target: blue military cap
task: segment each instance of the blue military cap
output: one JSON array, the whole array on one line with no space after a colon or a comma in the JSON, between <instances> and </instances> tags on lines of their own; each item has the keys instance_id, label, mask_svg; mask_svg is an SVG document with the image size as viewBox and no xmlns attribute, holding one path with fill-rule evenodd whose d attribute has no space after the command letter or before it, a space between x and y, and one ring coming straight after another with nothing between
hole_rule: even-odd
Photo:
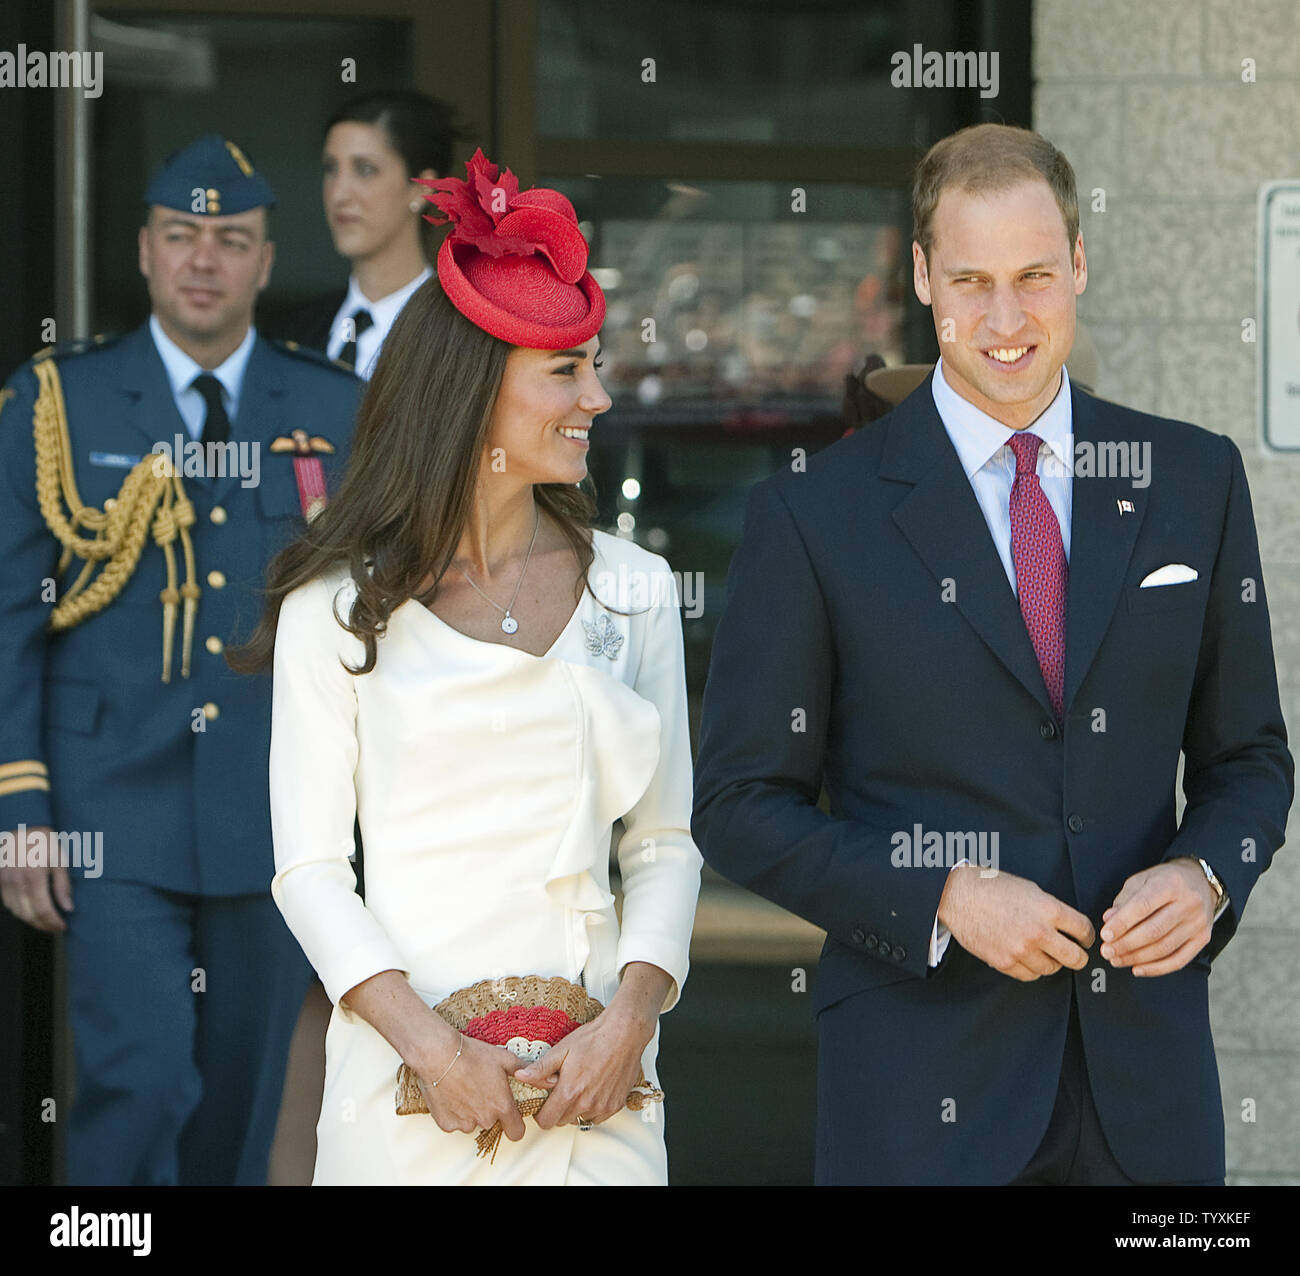
<instances>
[{"instance_id":1,"label":"blue military cap","mask_svg":"<svg viewBox=\"0 0 1300 1276\"><path fill-rule=\"evenodd\" d=\"M258 207L273 205L275 201L272 189L236 144L214 133L203 137L171 155L155 172L145 194L145 203L182 211L216 216L244 212Z\"/></svg>"}]
</instances>

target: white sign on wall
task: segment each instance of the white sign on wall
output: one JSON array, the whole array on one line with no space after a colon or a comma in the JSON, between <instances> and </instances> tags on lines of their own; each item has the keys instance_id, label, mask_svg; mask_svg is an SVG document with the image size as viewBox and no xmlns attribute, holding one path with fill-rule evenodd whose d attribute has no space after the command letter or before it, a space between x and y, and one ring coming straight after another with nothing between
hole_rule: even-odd
<instances>
[{"instance_id":1,"label":"white sign on wall","mask_svg":"<svg viewBox=\"0 0 1300 1276\"><path fill-rule=\"evenodd\" d=\"M1300 180L1268 183L1260 188L1257 277L1259 294L1258 311L1262 328L1258 334L1258 405L1261 440L1266 448L1280 452L1300 452Z\"/></svg>"}]
</instances>

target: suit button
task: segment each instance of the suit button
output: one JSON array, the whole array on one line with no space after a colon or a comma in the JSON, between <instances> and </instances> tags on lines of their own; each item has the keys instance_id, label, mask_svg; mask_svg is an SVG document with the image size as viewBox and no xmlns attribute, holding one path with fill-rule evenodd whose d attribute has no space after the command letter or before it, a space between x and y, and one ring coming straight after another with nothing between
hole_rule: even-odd
<instances>
[{"instance_id":1,"label":"suit button","mask_svg":"<svg viewBox=\"0 0 1300 1276\"><path fill-rule=\"evenodd\" d=\"M870 951L875 951L879 943L875 935L867 935L865 942L865 947Z\"/></svg>"},{"instance_id":2,"label":"suit button","mask_svg":"<svg viewBox=\"0 0 1300 1276\"><path fill-rule=\"evenodd\" d=\"M204 704L202 709L205 719L209 721L215 720L219 715L219 708L214 702L208 702Z\"/></svg>"},{"instance_id":3,"label":"suit button","mask_svg":"<svg viewBox=\"0 0 1300 1276\"><path fill-rule=\"evenodd\" d=\"M1074 833L1080 833L1084 826L1084 821L1076 814L1071 814L1067 821L1067 825L1070 831Z\"/></svg>"},{"instance_id":4,"label":"suit button","mask_svg":"<svg viewBox=\"0 0 1300 1276\"><path fill-rule=\"evenodd\" d=\"M1049 740L1054 739L1057 734L1057 729L1055 723L1046 719L1040 725L1040 734L1044 740Z\"/></svg>"},{"instance_id":5,"label":"suit button","mask_svg":"<svg viewBox=\"0 0 1300 1276\"><path fill-rule=\"evenodd\" d=\"M219 589L224 587L226 583L226 579L223 573L218 570L214 570L208 573L207 581L210 586L215 589Z\"/></svg>"},{"instance_id":6,"label":"suit button","mask_svg":"<svg viewBox=\"0 0 1300 1276\"><path fill-rule=\"evenodd\" d=\"M854 928L852 932L853 943L861 945L865 942L865 934L861 928Z\"/></svg>"},{"instance_id":7,"label":"suit button","mask_svg":"<svg viewBox=\"0 0 1300 1276\"><path fill-rule=\"evenodd\" d=\"M891 954L896 961L901 962L906 958L906 949L901 946L895 946L892 950L892 954Z\"/></svg>"},{"instance_id":8,"label":"suit button","mask_svg":"<svg viewBox=\"0 0 1300 1276\"><path fill-rule=\"evenodd\" d=\"M205 644L207 651L213 654L219 654L222 652L224 645L221 639L214 635L207 638Z\"/></svg>"},{"instance_id":9,"label":"suit button","mask_svg":"<svg viewBox=\"0 0 1300 1276\"><path fill-rule=\"evenodd\" d=\"M209 515L211 522L218 525L224 524L227 519L227 513L223 506L217 505L212 508Z\"/></svg>"}]
</instances>

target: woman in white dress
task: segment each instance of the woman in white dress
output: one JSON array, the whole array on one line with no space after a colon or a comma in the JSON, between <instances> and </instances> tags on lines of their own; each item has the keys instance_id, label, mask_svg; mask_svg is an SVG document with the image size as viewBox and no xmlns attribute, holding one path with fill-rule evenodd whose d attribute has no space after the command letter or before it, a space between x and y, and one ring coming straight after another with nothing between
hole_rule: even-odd
<instances>
[{"instance_id":1,"label":"woman in white dress","mask_svg":"<svg viewBox=\"0 0 1300 1276\"><path fill-rule=\"evenodd\" d=\"M610 403L597 377L597 334L605 309L571 205L555 191L518 189L476 152L468 182L443 178L428 196L456 224L439 254L438 271L404 307L383 349L359 417L349 473L328 507L270 567L267 616L232 665L275 668L270 783L276 870L271 892L335 1004L326 1040L326 1078L314 1183L666 1183L663 1105L623 1106L640 1070L657 1085L658 1017L677 1001L685 978L701 860L690 834L691 773L681 624L674 581L663 558L590 527L595 508L586 469L587 430ZM430 1008L465 985L511 975L559 975L584 985L607 1009L530 1065L510 1051L458 1034ZM417 1076L431 1115L395 1115L395 1075L404 1061ZM510 1074L551 1092L526 1128L509 1093ZM617 850L624 900L620 923L607 874L613 824L623 819ZM478 1156L473 1133L500 1121L505 1132L493 1162ZM365 901L356 894L352 863L354 814L365 842Z\"/></svg>"}]
</instances>

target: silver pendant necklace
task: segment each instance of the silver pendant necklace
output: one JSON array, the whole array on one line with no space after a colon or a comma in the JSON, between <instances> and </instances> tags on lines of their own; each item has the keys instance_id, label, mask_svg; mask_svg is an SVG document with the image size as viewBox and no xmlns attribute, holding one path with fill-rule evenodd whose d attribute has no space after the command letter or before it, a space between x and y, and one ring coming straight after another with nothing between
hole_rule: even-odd
<instances>
[{"instance_id":1,"label":"silver pendant necklace","mask_svg":"<svg viewBox=\"0 0 1300 1276\"><path fill-rule=\"evenodd\" d=\"M457 568L470 586L498 610L504 610L504 616L500 623L501 630L508 634L514 634L518 629L518 623L510 613L516 599L530 559L540 523L540 507L536 507L534 532L516 588L509 605L504 609L480 590L462 569Z\"/></svg>"}]
</instances>

